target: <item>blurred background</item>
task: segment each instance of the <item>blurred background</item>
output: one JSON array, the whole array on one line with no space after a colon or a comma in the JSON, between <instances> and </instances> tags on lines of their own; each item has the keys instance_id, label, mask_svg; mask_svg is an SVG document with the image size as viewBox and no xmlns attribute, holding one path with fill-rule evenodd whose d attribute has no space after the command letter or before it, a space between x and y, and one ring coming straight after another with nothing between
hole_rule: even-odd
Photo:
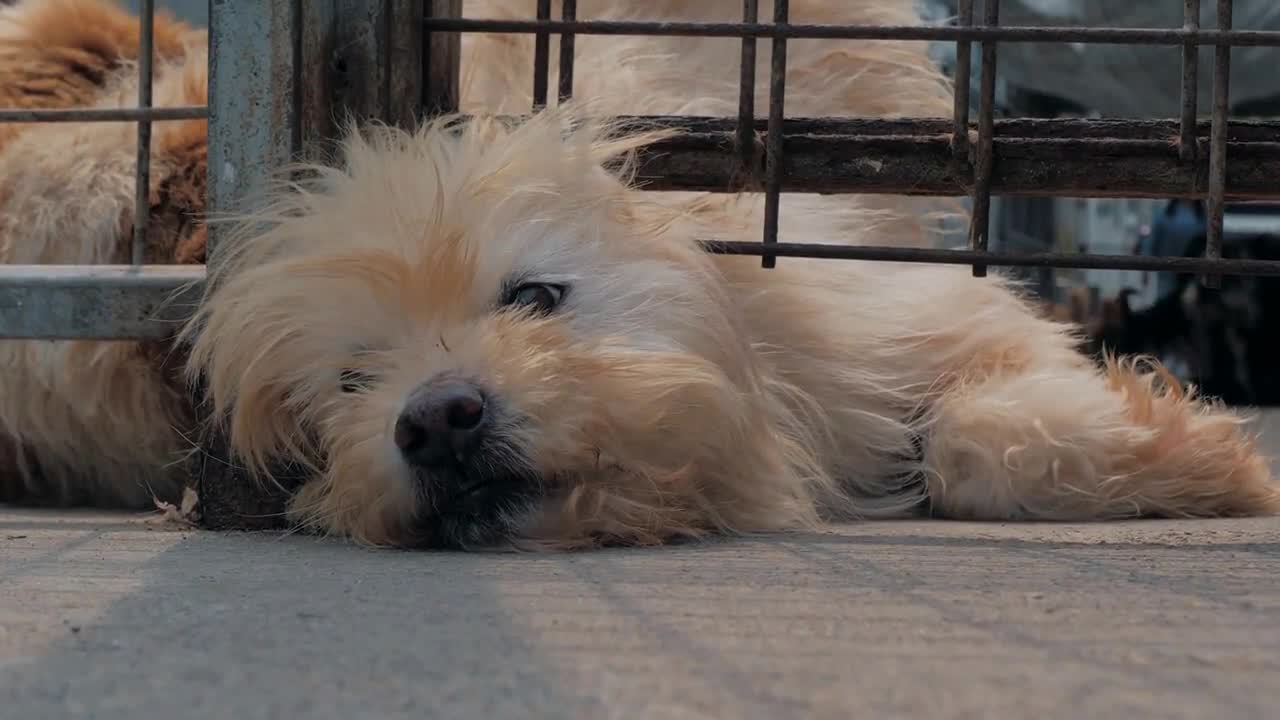
<instances>
[{"instance_id":1,"label":"blurred background","mask_svg":"<svg viewBox=\"0 0 1280 720\"><path fill-rule=\"evenodd\" d=\"M1208 290L1190 276L1125 271L1015 270L1053 315L1085 325L1093 347L1154 354L1183 379L1232 404L1280 405L1280 332L1280 279L1226 278L1221 290ZM1175 118L1179 116L1181 49L1172 47L1013 43L1000 45L997 96L998 114L1007 117ZM1194 256L1203 252L1205 229L1203 207L1198 204L1132 199L1018 198L994 198L991 249L1016 252L1072 252ZM1114 27L1181 27L1182 3L1177 0L1003 0L1000 22L1019 25ZM1280 119L1280 49L1240 48L1232 52L1231 94L1233 120ZM1224 256L1280 259L1280 203L1229 204L1225 219ZM1280 29L1280 0L1235 0L1233 24L1236 29ZM161 0L157 4L192 22L206 24L209 0ZM1212 93L1212 49L1200 50L1199 110L1206 117ZM923 16L942 24L957 13L956 0L920 0ZM941 42L933 50L948 74L955 68L955 45ZM1207 28L1216 27L1216 3L1204 0L1201 24ZM971 88L975 109L980 63L975 42ZM945 239L948 245L963 245L962 231Z\"/></svg>"},{"instance_id":2,"label":"blurred background","mask_svg":"<svg viewBox=\"0 0 1280 720\"><path fill-rule=\"evenodd\" d=\"M1122 352L1150 353L1162 359L1176 375L1231 404L1280 405L1280 307L1280 279L1225 278L1221 290L1207 290L1191 276L1123 271L1030 270L1018 272L1055 315L1085 324L1095 350L1104 345ZM998 114L1008 117L1178 118L1180 111L1181 49L1174 47L1012 43L999 46ZM1080 252L1194 257L1204 250L1205 220L1202 204L1132 199L994 198L991 248L1015 252ZM1183 25L1181 1L1120 2L1116 0L1003 0L1000 22L1013 25L1170 28ZM1240 48L1232 51L1231 116L1236 121L1280 119L1280 49ZM1224 220L1224 256L1241 258L1280 259L1280 203L1229 203ZM1280 29L1280 3L1275 0L1234 0L1233 25L1235 29ZM1205 119L1211 106L1213 48L1200 50L1198 110ZM922 12L933 22L944 22L957 12L955 0L922 0ZM951 73L955 66L955 45L939 43L934 48L938 61ZM1202 1L1201 27L1217 27L1216 2ZM972 107L976 108L980 62L978 44L973 47ZM947 242L964 243L961 236Z\"/></svg>"}]
</instances>

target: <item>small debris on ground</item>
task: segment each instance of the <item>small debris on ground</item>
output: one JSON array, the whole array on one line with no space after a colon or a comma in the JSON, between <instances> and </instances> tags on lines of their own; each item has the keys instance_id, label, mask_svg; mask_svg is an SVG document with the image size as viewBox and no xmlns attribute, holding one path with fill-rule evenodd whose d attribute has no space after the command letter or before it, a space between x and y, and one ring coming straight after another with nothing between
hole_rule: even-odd
<instances>
[{"instance_id":1,"label":"small debris on ground","mask_svg":"<svg viewBox=\"0 0 1280 720\"><path fill-rule=\"evenodd\" d=\"M171 503L155 498L153 500L160 514L156 519L162 523L171 523L192 528L197 527L199 522L198 501L198 495L192 487L186 487L183 492L179 505L175 506Z\"/></svg>"}]
</instances>

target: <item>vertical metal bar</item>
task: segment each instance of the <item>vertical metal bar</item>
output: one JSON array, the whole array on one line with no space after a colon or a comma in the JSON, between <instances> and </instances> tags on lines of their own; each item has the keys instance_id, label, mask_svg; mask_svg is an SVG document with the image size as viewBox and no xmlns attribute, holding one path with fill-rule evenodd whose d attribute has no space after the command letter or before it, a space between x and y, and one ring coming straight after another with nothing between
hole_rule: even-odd
<instances>
[{"instance_id":1,"label":"vertical metal bar","mask_svg":"<svg viewBox=\"0 0 1280 720\"><path fill-rule=\"evenodd\" d=\"M137 134L134 223L131 247L131 262L135 265L144 265L150 210L150 178L152 125L150 119L144 117L138 121ZM138 107L144 109L152 107L155 0L142 0L140 7L140 30L138 78Z\"/></svg>"},{"instance_id":2,"label":"vertical metal bar","mask_svg":"<svg viewBox=\"0 0 1280 720\"><path fill-rule=\"evenodd\" d=\"M740 164L739 173L740 177L745 179L754 177L756 150L754 125L755 115L755 93L758 38L745 36L742 40L740 71L739 106L735 142ZM757 24L759 15L758 0L743 0L743 22L749 24Z\"/></svg>"},{"instance_id":3,"label":"vertical metal bar","mask_svg":"<svg viewBox=\"0 0 1280 720\"><path fill-rule=\"evenodd\" d=\"M1180 124L1179 157L1185 162L1194 161L1197 151L1198 58L1200 46L1193 40L1189 40L1183 44L1182 57L1181 115ZM1184 29L1190 31L1198 31L1200 27L1200 0L1184 0Z\"/></svg>"},{"instance_id":4,"label":"vertical metal bar","mask_svg":"<svg viewBox=\"0 0 1280 720\"><path fill-rule=\"evenodd\" d=\"M425 32L424 42L426 46L423 50L423 91L422 103L424 112L429 115L451 113L459 110L460 94L460 34L437 31ZM462 17L462 0L427 0L428 17Z\"/></svg>"},{"instance_id":5,"label":"vertical metal bar","mask_svg":"<svg viewBox=\"0 0 1280 720\"><path fill-rule=\"evenodd\" d=\"M558 100L562 102L572 97L573 91L574 66L575 58L575 36L571 33L563 33L560 40L558 91ZM576 19L577 0L563 0L562 7L562 16L564 21L572 21Z\"/></svg>"},{"instance_id":6,"label":"vertical metal bar","mask_svg":"<svg viewBox=\"0 0 1280 720\"><path fill-rule=\"evenodd\" d=\"M546 32L538 32L535 36L533 93L533 107L534 111L544 108L547 104L549 72L550 35ZM549 20L551 16L551 0L537 0L536 16L538 20Z\"/></svg>"},{"instance_id":7,"label":"vertical metal bar","mask_svg":"<svg viewBox=\"0 0 1280 720\"><path fill-rule=\"evenodd\" d=\"M991 194L991 178L993 166L993 146L997 48L997 41L991 40L981 42L981 66L978 141L973 198L973 212L971 220L969 247L972 251L988 251L989 239ZM984 0L984 26L995 27L999 25L999 0ZM973 264L973 277L986 277L988 267L983 264Z\"/></svg>"},{"instance_id":8,"label":"vertical metal bar","mask_svg":"<svg viewBox=\"0 0 1280 720\"><path fill-rule=\"evenodd\" d=\"M292 159L300 146L299 106L301 101L297 55L300 51L303 0L263 3L238 0L210 0L209 157L209 208L213 214L252 210L248 206L264 197L278 168ZM216 265L225 225L216 222L209 227L209 262Z\"/></svg>"},{"instance_id":9,"label":"vertical metal bar","mask_svg":"<svg viewBox=\"0 0 1280 720\"><path fill-rule=\"evenodd\" d=\"M972 43L966 39L956 42L956 63L953 92L953 152L958 160L967 162L969 157L969 140L968 136L972 49ZM962 27L972 26L974 21L974 0L959 0L957 24Z\"/></svg>"},{"instance_id":10,"label":"vertical metal bar","mask_svg":"<svg viewBox=\"0 0 1280 720\"><path fill-rule=\"evenodd\" d=\"M305 0L278 0L271 2L247 2L243 0L209 0L209 209L211 214L252 211L265 200L274 176L298 151L302 142L299 112L303 99L300 74L304 18L312 25L327 11L318 3ZM216 423L203 423L206 428L200 439L200 448L193 455L192 471L197 481L202 526L211 529L256 529L279 526L286 498L231 462L226 439ZM225 223L214 223L209 227L208 260L211 272L207 283L215 283L222 260L228 253ZM193 399L196 407L205 407L198 391ZM307 62L324 62L320 57L309 57Z\"/></svg>"},{"instance_id":11,"label":"vertical metal bar","mask_svg":"<svg viewBox=\"0 0 1280 720\"><path fill-rule=\"evenodd\" d=\"M1215 46L1215 57L1209 167L1209 186L1207 218L1206 259L1220 259L1222 255L1222 238L1224 214L1227 153L1228 115L1229 111L1231 46L1227 44ZM1233 12L1231 0L1217 0L1218 28L1224 32L1232 28ZM1207 275L1202 278L1205 287L1218 288L1221 283L1221 275Z\"/></svg>"},{"instance_id":12,"label":"vertical metal bar","mask_svg":"<svg viewBox=\"0 0 1280 720\"><path fill-rule=\"evenodd\" d=\"M769 112L766 145L766 192L763 242L766 246L777 243L782 173L783 145L783 125L785 118L785 84L787 64L787 40L779 36L773 38L772 45ZM775 0L773 19L775 26L788 24L789 10L789 0ZM768 269L776 266L776 255L766 252L762 257L762 267Z\"/></svg>"}]
</instances>

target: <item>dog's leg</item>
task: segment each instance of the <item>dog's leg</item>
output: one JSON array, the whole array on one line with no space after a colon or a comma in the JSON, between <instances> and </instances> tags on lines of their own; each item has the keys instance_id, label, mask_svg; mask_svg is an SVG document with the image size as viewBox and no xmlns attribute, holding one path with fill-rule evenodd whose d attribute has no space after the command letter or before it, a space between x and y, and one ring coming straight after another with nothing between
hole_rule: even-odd
<instances>
[{"instance_id":1,"label":"dog's leg","mask_svg":"<svg viewBox=\"0 0 1280 720\"><path fill-rule=\"evenodd\" d=\"M1189 394L1163 369L1144 369L1135 362L1110 360L1103 371L1088 366L1025 368L1015 373L995 374L951 386L938 400L924 453L933 512L939 516L970 519L1095 519L1148 516L1242 516L1280 512L1280 489L1273 483L1266 460L1258 454L1239 417Z\"/></svg>"}]
</instances>

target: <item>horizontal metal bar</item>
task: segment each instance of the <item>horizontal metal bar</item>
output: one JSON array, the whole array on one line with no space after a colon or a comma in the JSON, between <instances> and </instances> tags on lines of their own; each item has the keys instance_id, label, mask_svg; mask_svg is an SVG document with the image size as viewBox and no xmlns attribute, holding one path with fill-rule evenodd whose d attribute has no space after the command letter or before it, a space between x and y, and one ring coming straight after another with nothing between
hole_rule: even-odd
<instances>
[{"instance_id":1,"label":"horizontal metal bar","mask_svg":"<svg viewBox=\"0 0 1280 720\"><path fill-rule=\"evenodd\" d=\"M934 41L959 41L1050 42L1091 44L1180 46L1188 43L1206 46L1227 45L1237 47L1255 46L1280 47L1280 30L1193 30L1181 28L1099 28L1022 26L983 27L941 26L897 26L774 24L614 21L594 20L556 21L449 18L425 18L426 29L430 31L506 33L567 33L590 35L732 37L737 38L842 39Z\"/></svg>"},{"instance_id":2,"label":"horizontal metal bar","mask_svg":"<svg viewBox=\"0 0 1280 720\"><path fill-rule=\"evenodd\" d=\"M781 257L914 263L968 265L976 263L993 266L1155 271L1186 273L1211 273L1223 275L1280 276L1280 261L1227 259L1212 260L1201 258L1082 254L1039 253L1023 254L944 249L799 243L779 243L766 246L757 242L737 242L705 241L701 243L705 250L716 254L758 256L768 254Z\"/></svg>"},{"instance_id":3,"label":"horizontal metal bar","mask_svg":"<svg viewBox=\"0 0 1280 720\"><path fill-rule=\"evenodd\" d=\"M1178 120L1149 120L1008 118L995 120L995 137L1010 140L1036 140L1071 142L1089 140L1111 145L1171 143L1170 133L1178 135L1180 127ZM794 116L786 119L786 131L794 137L822 136L882 138L947 136L954 130L950 118L893 118L810 117ZM737 129L737 118L724 116L621 115L610 119L620 130L640 132L670 130L682 137L720 134ZM1228 124L1228 141L1259 145L1280 144L1280 121L1233 121ZM1211 122L1207 119L1193 124L1193 136L1205 141L1211 130ZM526 121L529 116L503 115L495 118L514 127ZM767 131L767 119L757 118L752 121L754 132Z\"/></svg>"},{"instance_id":4,"label":"horizontal metal bar","mask_svg":"<svg viewBox=\"0 0 1280 720\"><path fill-rule=\"evenodd\" d=\"M142 266L0 265L0 339L95 340L169 339L190 316L202 296L206 277L205 266ZM1131 270L1230 275L1280 276L1280 261L1046 253L1024 254L959 250L778 242L766 247L763 243L703 241L703 249L716 254L758 256L768 253L778 257L968 265L979 263L990 266Z\"/></svg>"},{"instance_id":5,"label":"horizontal metal bar","mask_svg":"<svg viewBox=\"0 0 1280 720\"><path fill-rule=\"evenodd\" d=\"M0 338L19 339L157 339L170 337L189 316L200 299L206 275L204 266L50 265L0 265Z\"/></svg>"},{"instance_id":6,"label":"horizontal metal bar","mask_svg":"<svg viewBox=\"0 0 1280 720\"><path fill-rule=\"evenodd\" d=\"M1208 187L1208 124L1196 124L1197 142L1205 149L1190 160L1181 159L1178 148L1179 126L1177 121L995 120L991 192L1003 195L1060 195L1076 197L1201 197ZM954 157L951 119L906 119L884 120L792 118L784 126L784 174L789 192L962 196L972 191L972 161ZM648 190L736 192L760 179L744 177L735 151L736 121L730 118L638 117L622 119L623 127L638 130L665 129L676 134L641 151L636 178ZM1233 160L1227 169L1226 196L1232 200L1274 198L1279 192L1274 171L1280 160L1280 123L1232 123L1228 129L1228 144Z\"/></svg>"},{"instance_id":7,"label":"horizontal metal bar","mask_svg":"<svg viewBox=\"0 0 1280 720\"><path fill-rule=\"evenodd\" d=\"M177 107L125 108L116 108L30 109L0 109L0 123L71 122L134 122L145 119L157 122L200 119L208 118L208 108L204 106L179 106Z\"/></svg>"}]
</instances>

